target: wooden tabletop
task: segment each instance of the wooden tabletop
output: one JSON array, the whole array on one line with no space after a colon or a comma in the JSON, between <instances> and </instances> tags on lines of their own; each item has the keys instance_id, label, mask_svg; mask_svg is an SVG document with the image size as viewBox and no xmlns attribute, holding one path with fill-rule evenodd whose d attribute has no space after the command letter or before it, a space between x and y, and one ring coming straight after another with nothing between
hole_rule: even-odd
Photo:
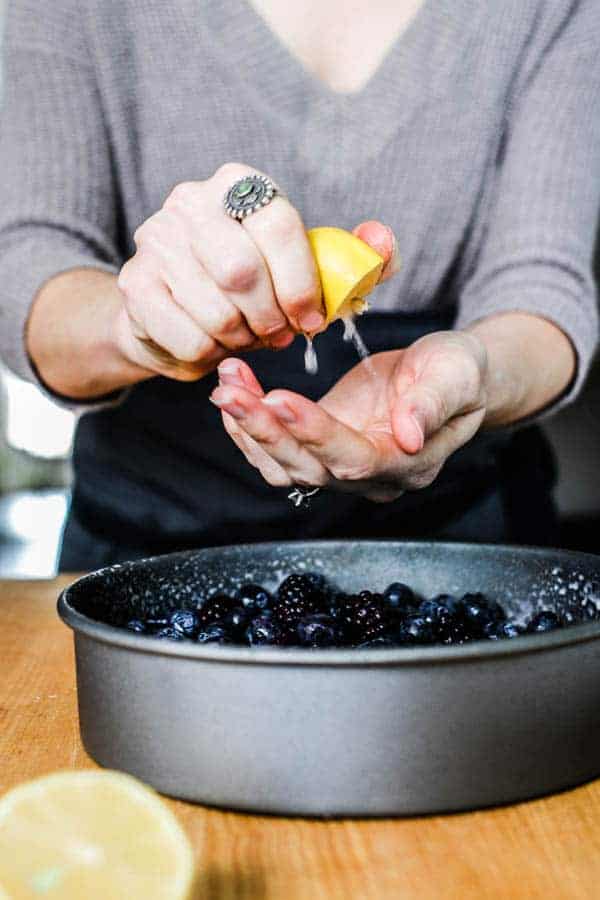
<instances>
[{"instance_id":1,"label":"wooden tabletop","mask_svg":"<svg viewBox=\"0 0 600 900\"><path fill-rule=\"evenodd\" d=\"M181 802L168 801L186 829L196 850L200 874L200 896L205 900L430 900L485 900L489 898L600 898L600 786L598 782L545 799L483 812L403 819L315 821L220 812ZM95 767L81 746L77 722L75 677L71 634L54 612L57 594L69 579L46 582L0 582L0 794L19 782L59 769Z\"/></svg>"}]
</instances>

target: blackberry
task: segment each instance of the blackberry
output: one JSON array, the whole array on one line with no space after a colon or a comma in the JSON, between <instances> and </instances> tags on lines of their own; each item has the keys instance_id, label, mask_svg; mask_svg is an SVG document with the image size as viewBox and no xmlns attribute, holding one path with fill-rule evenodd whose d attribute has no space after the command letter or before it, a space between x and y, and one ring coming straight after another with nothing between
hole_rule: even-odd
<instances>
[{"instance_id":1,"label":"blackberry","mask_svg":"<svg viewBox=\"0 0 600 900\"><path fill-rule=\"evenodd\" d=\"M169 619L169 624L186 637L195 638L198 632L200 624L198 614L191 610L181 609L173 612Z\"/></svg>"},{"instance_id":2,"label":"blackberry","mask_svg":"<svg viewBox=\"0 0 600 900\"><path fill-rule=\"evenodd\" d=\"M385 609L381 595L372 593L368 591L363 591L358 595L347 595L340 605L338 616L347 638L354 642L363 643L374 639L382 635L390 629L391 624L389 612Z\"/></svg>"},{"instance_id":3,"label":"blackberry","mask_svg":"<svg viewBox=\"0 0 600 900\"><path fill-rule=\"evenodd\" d=\"M274 617L279 624L287 629L295 629L300 619L317 611L318 601L318 594L309 576L302 574L291 574L281 584L278 591L277 602L273 610Z\"/></svg>"},{"instance_id":4,"label":"blackberry","mask_svg":"<svg viewBox=\"0 0 600 900\"><path fill-rule=\"evenodd\" d=\"M552 610L542 610L533 617L528 624L526 629L528 633L542 633L554 630L560 627L560 619Z\"/></svg>"},{"instance_id":5,"label":"blackberry","mask_svg":"<svg viewBox=\"0 0 600 900\"><path fill-rule=\"evenodd\" d=\"M296 630L298 641L302 646L317 647L330 647L334 646L338 643L340 636L340 631L339 626L333 618L324 614L312 614L301 619L297 626Z\"/></svg>"},{"instance_id":6,"label":"blackberry","mask_svg":"<svg viewBox=\"0 0 600 900\"><path fill-rule=\"evenodd\" d=\"M259 610L267 608L271 605L273 599L270 593L263 587L257 584L251 583L246 583L237 591L236 598L238 604L249 610Z\"/></svg>"},{"instance_id":7,"label":"blackberry","mask_svg":"<svg viewBox=\"0 0 600 900\"><path fill-rule=\"evenodd\" d=\"M133 619L127 622L126 627L129 630L138 633L146 633L146 625L141 620L137 619Z\"/></svg>"},{"instance_id":8,"label":"blackberry","mask_svg":"<svg viewBox=\"0 0 600 900\"><path fill-rule=\"evenodd\" d=\"M286 644L286 636L284 632L277 623L272 616L263 614L253 619L247 629L245 634L247 643L253 646L282 646Z\"/></svg>"},{"instance_id":9,"label":"blackberry","mask_svg":"<svg viewBox=\"0 0 600 900\"><path fill-rule=\"evenodd\" d=\"M222 644L228 642L226 630L223 626L215 623L209 625L198 633L196 640L196 642L201 644L214 643Z\"/></svg>"},{"instance_id":10,"label":"blackberry","mask_svg":"<svg viewBox=\"0 0 600 900\"><path fill-rule=\"evenodd\" d=\"M227 595L219 593L212 595L203 601L199 607L197 612L199 628L212 623L220 623L231 609L235 607L236 603L234 599Z\"/></svg>"},{"instance_id":11,"label":"blackberry","mask_svg":"<svg viewBox=\"0 0 600 900\"><path fill-rule=\"evenodd\" d=\"M173 627L168 626L160 629L154 633L154 636L160 639L168 639L176 641L181 641L185 640L184 635L179 631Z\"/></svg>"}]
</instances>

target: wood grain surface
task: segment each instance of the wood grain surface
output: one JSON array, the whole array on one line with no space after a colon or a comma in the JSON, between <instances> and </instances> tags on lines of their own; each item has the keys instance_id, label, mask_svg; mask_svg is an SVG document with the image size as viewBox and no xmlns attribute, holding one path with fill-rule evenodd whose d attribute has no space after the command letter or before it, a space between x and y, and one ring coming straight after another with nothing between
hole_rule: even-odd
<instances>
[{"instance_id":1,"label":"wood grain surface","mask_svg":"<svg viewBox=\"0 0 600 900\"><path fill-rule=\"evenodd\" d=\"M197 853L199 872L198 898L205 900L378 900L464 900L494 898L600 898L600 781L545 799L482 812L405 819L319 821L226 813L180 802L168 801L188 832ZM78 729L72 637L55 613L56 596L67 580L48 582L0 582L0 793L25 780L59 769L94 767L81 745Z\"/></svg>"}]
</instances>

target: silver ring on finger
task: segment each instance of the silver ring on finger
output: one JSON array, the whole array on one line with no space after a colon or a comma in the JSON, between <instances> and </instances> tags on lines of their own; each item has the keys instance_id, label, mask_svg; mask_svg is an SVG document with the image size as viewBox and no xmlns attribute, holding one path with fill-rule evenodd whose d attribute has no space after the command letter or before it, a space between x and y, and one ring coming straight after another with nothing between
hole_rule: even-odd
<instances>
[{"instance_id":1,"label":"silver ring on finger","mask_svg":"<svg viewBox=\"0 0 600 900\"><path fill-rule=\"evenodd\" d=\"M306 508L310 507L311 499L322 489L319 487L308 487L294 486L292 490L288 495L288 499L291 500L296 508Z\"/></svg>"},{"instance_id":2,"label":"silver ring on finger","mask_svg":"<svg viewBox=\"0 0 600 900\"><path fill-rule=\"evenodd\" d=\"M254 172L237 180L229 189L223 199L225 210L228 215L240 222L249 215L258 211L269 204L277 194L282 194L273 181L266 176Z\"/></svg>"}]
</instances>

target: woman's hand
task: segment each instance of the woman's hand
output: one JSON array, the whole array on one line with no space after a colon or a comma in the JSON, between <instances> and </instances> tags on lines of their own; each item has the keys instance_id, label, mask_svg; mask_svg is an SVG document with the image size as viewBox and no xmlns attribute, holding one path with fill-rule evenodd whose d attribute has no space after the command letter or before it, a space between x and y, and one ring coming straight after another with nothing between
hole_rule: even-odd
<instances>
[{"instance_id":1,"label":"woman's hand","mask_svg":"<svg viewBox=\"0 0 600 900\"><path fill-rule=\"evenodd\" d=\"M155 373L182 380L195 380L213 369L226 355L263 346L280 349L289 345L297 332L317 333L324 325L319 278L302 221L296 209L283 197L277 194L269 205L244 219L242 225L227 215L222 204L225 193L240 178L255 170L243 164L229 163L219 168L209 180L177 185L160 211L148 219L134 234L137 252L124 266L117 282L125 300L117 318L115 333L119 348L129 362Z\"/></svg>"},{"instance_id":2,"label":"woman's hand","mask_svg":"<svg viewBox=\"0 0 600 900\"><path fill-rule=\"evenodd\" d=\"M449 456L473 437L486 417L487 356L485 346L475 335L463 332L441 332L423 337L407 349L376 354L369 359L375 373L374 377L364 361L353 368L316 404L291 391L277 390L265 395L248 365L230 357L219 366L220 383L210 399L222 410L225 428L251 464L258 468L267 482L275 486L314 485L358 493L380 503L394 500L404 492L431 485Z\"/></svg>"}]
</instances>

